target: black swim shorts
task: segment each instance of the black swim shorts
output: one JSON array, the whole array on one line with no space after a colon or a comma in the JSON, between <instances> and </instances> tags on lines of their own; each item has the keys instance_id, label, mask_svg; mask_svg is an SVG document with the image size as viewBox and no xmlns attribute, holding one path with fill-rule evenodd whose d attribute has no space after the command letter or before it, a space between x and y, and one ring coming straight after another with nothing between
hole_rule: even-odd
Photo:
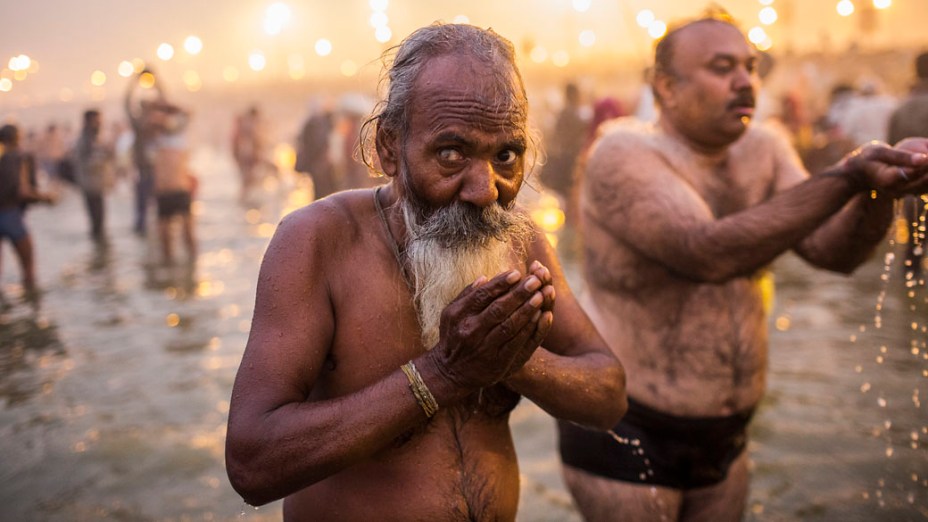
<instances>
[{"instance_id":1,"label":"black swim shorts","mask_svg":"<svg viewBox=\"0 0 928 522\"><path fill-rule=\"evenodd\" d=\"M608 432L590 430L566 421L558 421L560 451L562 460L567 465L600 476L626 482L659 485L682 490L711 486L724 480L731 464L745 449L747 440L746 428L753 414L753 410L725 417L678 417L657 411L629 398L629 407L625 416L612 431L622 442Z\"/></svg>"},{"instance_id":2,"label":"black swim shorts","mask_svg":"<svg viewBox=\"0 0 928 522\"><path fill-rule=\"evenodd\" d=\"M190 192L184 191L173 191L156 195L157 213L159 218L166 218L175 215L181 215L185 216L190 214L191 206L191 196Z\"/></svg>"}]
</instances>

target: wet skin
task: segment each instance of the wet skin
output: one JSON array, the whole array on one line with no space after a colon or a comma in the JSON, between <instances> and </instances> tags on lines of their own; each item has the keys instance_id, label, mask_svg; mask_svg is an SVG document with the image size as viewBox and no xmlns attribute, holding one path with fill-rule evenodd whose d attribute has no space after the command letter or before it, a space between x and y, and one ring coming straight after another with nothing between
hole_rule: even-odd
<instances>
[{"instance_id":1,"label":"wet skin","mask_svg":"<svg viewBox=\"0 0 928 522\"><path fill-rule=\"evenodd\" d=\"M610 426L624 413L624 376L622 368L574 300L545 236L537 232L522 254L512 253L512 270L478 279L443 311L439 344L423 347L413 300L373 203L373 190L338 193L290 215L282 222L266 254L259 279L253 327L234 388L230 410L227 459L231 482L247 500L258 504L286 496L284 515L291 520L513 520L519 496L518 471L507 416L522 394L553 415L600 427ZM435 209L457 199L476 206L511 203L522 184L524 142L523 121L510 110L500 113L498 99L483 94L500 88L498 77L482 73L469 57L449 56L432 59L417 81L408 137L378 136L378 153L386 175L395 179L379 194L392 232L402 245L406 236L396 201L406 186ZM428 420L415 399L399 366L412 359L441 408ZM516 89L514 76L505 88Z\"/></svg>"}]
</instances>

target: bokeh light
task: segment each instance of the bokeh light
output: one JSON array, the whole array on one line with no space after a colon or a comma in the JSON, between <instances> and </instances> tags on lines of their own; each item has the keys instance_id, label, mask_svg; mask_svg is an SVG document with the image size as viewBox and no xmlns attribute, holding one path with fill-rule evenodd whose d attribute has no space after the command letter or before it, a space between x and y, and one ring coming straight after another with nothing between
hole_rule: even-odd
<instances>
[{"instance_id":1,"label":"bokeh light","mask_svg":"<svg viewBox=\"0 0 928 522\"><path fill-rule=\"evenodd\" d=\"M769 6L764 8L760 11L758 16L761 23L765 25L770 25L776 22L778 18L777 10Z\"/></svg>"},{"instance_id":2,"label":"bokeh light","mask_svg":"<svg viewBox=\"0 0 928 522\"><path fill-rule=\"evenodd\" d=\"M749 41L756 45L757 45L764 41L768 36L765 30L759 26L755 26L750 29L748 33L748 37Z\"/></svg>"},{"instance_id":3,"label":"bokeh light","mask_svg":"<svg viewBox=\"0 0 928 522\"><path fill-rule=\"evenodd\" d=\"M185 39L184 44L184 48L186 52L192 55L196 55L200 53L203 48L203 44L202 40L198 36L190 35Z\"/></svg>"},{"instance_id":4,"label":"bokeh light","mask_svg":"<svg viewBox=\"0 0 928 522\"><path fill-rule=\"evenodd\" d=\"M135 68L131 61L126 60L119 63L117 70L118 74L122 77L127 78L131 76L135 73Z\"/></svg>"},{"instance_id":5,"label":"bokeh light","mask_svg":"<svg viewBox=\"0 0 928 522\"><path fill-rule=\"evenodd\" d=\"M656 18L654 12L648 9L642 9L636 16L636 21L639 26L646 29L654 22Z\"/></svg>"},{"instance_id":6,"label":"bokeh light","mask_svg":"<svg viewBox=\"0 0 928 522\"><path fill-rule=\"evenodd\" d=\"M572 5L574 9L578 12L582 13L588 11L591 6L591 0L572 0Z\"/></svg>"},{"instance_id":7,"label":"bokeh light","mask_svg":"<svg viewBox=\"0 0 928 522\"><path fill-rule=\"evenodd\" d=\"M158 46L156 53L157 57L163 61L167 61L171 59L174 55L174 50L173 46L167 43L163 43Z\"/></svg>"},{"instance_id":8,"label":"bokeh light","mask_svg":"<svg viewBox=\"0 0 928 522\"><path fill-rule=\"evenodd\" d=\"M836 7L837 13L841 16L846 17L851 15L855 10L855 6L851 0L841 0Z\"/></svg>"},{"instance_id":9,"label":"bokeh light","mask_svg":"<svg viewBox=\"0 0 928 522\"><path fill-rule=\"evenodd\" d=\"M342 75L347 77L351 77L357 74L358 70L358 66L354 61L350 60L346 60L341 63L340 67L340 71Z\"/></svg>"},{"instance_id":10,"label":"bokeh light","mask_svg":"<svg viewBox=\"0 0 928 522\"><path fill-rule=\"evenodd\" d=\"M103 86L106 82L107 77L104 72L99 70L95 70L91 75L90 81L92 85L98 87Z\"/></svg>"},{"instance_id":11,"label":"bokeh light","mask_svg":"<svg viewBox=\"0 0 928 522\"><path fill-rule=\"evenodd\" d=\"M540 46L535 46L531 50L529 55L531 60L535 63L542 63L547 60L548 56L548 52L544 47Z\"/></svg>"},{"instance_id":12,"label":"bokeh light","mask_svg":"<svg viewBox=\"0 0 928 522\"><path fill-rule=\"evenodd\" d=\"M385 26L381 26L376 29L375 33L375 37L377 41L381 43L385 43L389 41L392 37L392 32L389 28Z\"/></svg>"},{"instance_id":13,"label":"bokeh light","mask_svg":"<svg viewBox=\"0 0 928 522\"><path fill-rule=\"evenodd\" d=\"M282 2L276 2L267 7L266 11L263 26L266 33L273 36L281 33L284 27L289 23L291 16L291 11L289 6Z\"/></svg>"},{"instance_id":14,"label":"bokeh light","mask_svg":"<svg viewBox=\"0 0 928 522\"><path fill-rule=\"evenodd\" d=\"M326 56L330 55L333 49L332 43L327 39L322 38L316 41L314 48L316 53L320 56Z\"/></svg>"},{"instance_id":15,"label":"bokeh light","mask_svg":"<svg viewBox=\"0 0 928 522\"><path fill-rule=\"evenodd\" d=\"M596 39L596 35L594 31L590 30L585 30L580 33L578 40L582 47L591 47L595 45Z\"/></svg>"},{"instance_id":16,"label":"bokeh light","mask_svg":"<svg viewBox=\"0 0 928 522\"><path fill-rule=\"evenodd\" d=\"M884 9L888 8L892 5L892 1L890 0L873 0L873 4L874 8L879 9Z\"/></svg>"},{"instance_id":17,"label":"bokeh light","mask_svg":"<svg viewBox=\"0 0 928 522\"><path fill-rule=\"evenodd\" d=\"M648 27L648 34L654 39L660 38L666 34L667 27L666 23L660 20L654 20Z\"/></svg>"},{"instance_id":18,"label":"bokeh light","mask_svg":"<svg viewBox=\"0 0 928 522\"><path fill-rule=\"evenodd\" d=\"M265 55L260 51L255 50L251 52L248 57L248 62L249 66L253 71L258 72L264 70L267 64Z\"/></svg>"}]
</instances>

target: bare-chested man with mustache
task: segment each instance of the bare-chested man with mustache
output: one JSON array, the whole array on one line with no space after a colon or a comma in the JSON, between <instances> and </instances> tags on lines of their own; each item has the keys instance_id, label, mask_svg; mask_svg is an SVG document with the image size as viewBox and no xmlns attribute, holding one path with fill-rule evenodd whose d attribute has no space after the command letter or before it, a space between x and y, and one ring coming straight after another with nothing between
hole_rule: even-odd
<instances>
[{"instance_id":1,"label":"bare-chested man with mustache","mask_svg":"<svg viewBox=\"0 0 928 522\"><path fill-rule=\"evenodd\" d=\"M926 140L905 141L895 149L875 143L864 147L821 174L810 177L785 140L767 129L750 125L757 86L756 51L727 17L718 15L672 28L656 48L653 89L661 111L656 126L621 121L605 132L588 158L582 207L585 239L585 274L590 292L582 299L587 312L628 371L628 413L613 430L618 437L640 442L640 446L618 444L611 435L560 422L560 446L566 481L586 519L593 521L736 521L742 518L748 489L746 427L764 391L767 354L766 320L760 283L767 265L789 248L817 267L849 273L869 256L888 229L895 196L928 190Z\"/></svg>"},{"instance_id":2,"label":"bare-chested man with mustache","mask_svg":"<svg viewBox=\"0 0 928 522\"><path fill-rule=\"evenodd\" d=\"M381 188L337 193L295 212L282 221L266 253L260 275L251 333L232 393L227 440L227 468L233 487L255 506L283 497L286 520L432 520L514 520L519 496L519 473L507 417L523 394L555 416L603 430L613 426L625 411L623 369L573 298L550 246L514 201L523 183L530 143L525 92L510 43L493 32L466 25L437 24L416 31L400 44L390 67L388 95L368 124L379 164L390 182Z\"/></svg>"}]
</instances>

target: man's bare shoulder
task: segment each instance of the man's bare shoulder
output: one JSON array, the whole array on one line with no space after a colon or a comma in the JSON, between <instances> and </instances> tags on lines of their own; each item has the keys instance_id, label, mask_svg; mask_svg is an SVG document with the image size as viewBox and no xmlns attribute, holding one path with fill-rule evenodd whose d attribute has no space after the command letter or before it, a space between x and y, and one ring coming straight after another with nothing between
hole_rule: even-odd
<instances>
[{"instance_id":1,"label":"man's bare shoulder","mask_svg":"<svg viewBox=\"0 0 928 522\"><path fill-rule=\"evenodd\" d=\"M605 124L599 134L599 138L594 145L593 154L600 154L611 151L631 148L640 149L654 149L656 145L657 133L656 127L653 123L641 121L633 117L623 117L611 121Z\"/></svg>"},{"instance_id":2,"label":"man's bare shoulder","mask_svg":"<svg viewBox=\"0 0 928 522\"><path fill-rule=\"evenodd\" d=\"M373 205L372 189L360 189L336 193L291 212L282 219L275 235L275 241L282 241L288 244L302 244L313 243L316 248L323 247L327 250L345 247L356 242L363 231L363 224L369 220Z\"/></svg>"}]
</instances>

